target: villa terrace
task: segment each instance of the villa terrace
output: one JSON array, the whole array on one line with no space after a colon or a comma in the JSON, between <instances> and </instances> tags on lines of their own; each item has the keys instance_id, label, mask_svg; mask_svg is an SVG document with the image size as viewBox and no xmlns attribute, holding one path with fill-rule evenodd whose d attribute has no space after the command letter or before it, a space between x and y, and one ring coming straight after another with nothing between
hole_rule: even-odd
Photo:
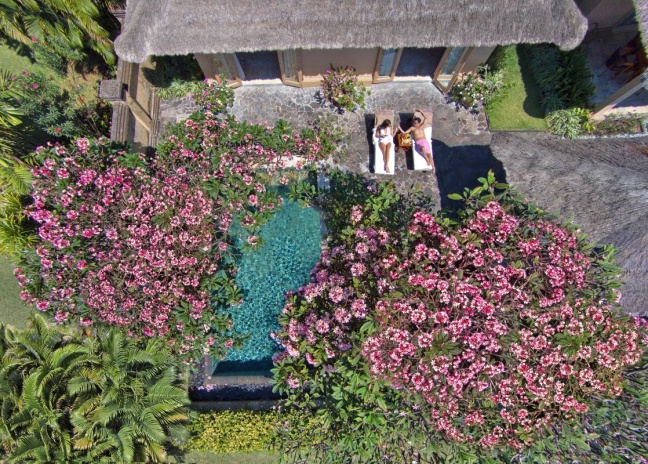
<instances>
[{"instance_id":1,"label":"villa terrace","mask_svg":"<svg viewBox=\"0 0 648 464\"><path fill-rule=\"evenodd\" d=\"M418 186L437 199L436 206L445 206L448 193L462 190L464 186L473 185L478 177L486 174L490 168L501 172L493 163L488 146L491 138L484 112L477 114L455 106L428 80L400 81L373 86L365 109L336 116L349 134L347 145L342 148L340 159L333 160L335 164L343 169L373 177L369 167L374 155L371 140L371 128L376 110L393 109L397 116L396 121L405 129L410 126L413 111L418 108L433 110L433 150L437 174L410 170L411 159L400 151L396 155L395 176L380 176L380 178L393 180L402 192L412 185ZM304 89L279 85L245 85L235 90L235 102L230 112L237 117L254 123L264 121L271 123L283 119L298 126L304 126L318 114L336 114L330 109L321 107L315 97L316 89L308 88ZM184 119L197 109L190 98L160 102L159 117L161 126Z\"/></svg>"}]
</instances>

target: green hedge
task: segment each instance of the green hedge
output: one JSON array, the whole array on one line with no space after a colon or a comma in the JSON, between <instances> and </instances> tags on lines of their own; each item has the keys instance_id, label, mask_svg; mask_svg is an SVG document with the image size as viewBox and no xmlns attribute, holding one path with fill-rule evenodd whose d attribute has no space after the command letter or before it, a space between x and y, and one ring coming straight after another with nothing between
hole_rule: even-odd
<instances>
[{"instance_id":1,"label":"green hedge","mask_svg":"<svg viewBox=\"0 0 648 464\"><path fill-rule=\"evenodd\" d=\"M532 77L539 87L541 92L541 102L550 127L550 131L559 135L572 138L591 129L588 118L581 117L591 108L591 100L594 95L595 89L592 81L593 75L589 68L587 59L582 50L578 49L566 52L560 50L554 45L543 44L539 45L526 45L520 48L527 57Z\"/></svg>"},{"instance_id":2,"label":"green hedge","mask_svg":"<svg viewBox=\"0 0 648 464\"><path fill-rule=\"evenodd\" d=\"M226 411L203 413L199 414L190 424L190 429L192 437L186 448L197 451L228 452L265 450L269 449L274 430L279 422L279 415L273 411L262 411L236 410L234 411Z\"/></svg>"},{"instance_id":3,"label":"green hedge","mask_svg":"<svg viewBox=\"0 0 648 464\"><path fill-rule=\"evenodd\" d=\"M593 76L588 66L587 59L582 50L578 49L566 52L560 50L554 45L543 44L523 46L524 53L528 56L531 73L541 90L543 99L543 105L547 113L561 109L578 108L589 108L595 91L592 81Z\"/></svg>"}]
</instances>

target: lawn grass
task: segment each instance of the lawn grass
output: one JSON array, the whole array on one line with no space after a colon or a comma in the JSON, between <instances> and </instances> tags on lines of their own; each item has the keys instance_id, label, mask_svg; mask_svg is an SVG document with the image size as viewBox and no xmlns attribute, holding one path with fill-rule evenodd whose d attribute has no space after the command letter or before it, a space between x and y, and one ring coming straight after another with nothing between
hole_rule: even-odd
<instances>
[{"instance_id":1,"label":"lawn grass","mask_svg":"<svg viewBox=\"0 0 648 464\"><path fill-rule=\"evenodd\" d=\"M171 462L190 464L216 464L220 463L227 464L274 464L278 462L279 458L279 454L268 451L256 451L228 453L216 453L200 451L192 451L186 453L181 460L171 459Z\"/></svg>"},{"instance_id":2,"label":"lawn grass","mask_svg":"<svg viewBox=\"0 0 648 464\"><path fill-rule=\"evenodd\" d=\"M27 318L32 310L19 298L19 286L17 281L13 274L13 265L7 258L0 256L0 322L12 325L17 328L22 328L26 327Z\"/></svg>"},{"instance_id":3,"label":"lawn grass","mask_svg":"<svg viewBox=\"0 0 648 464\"><path fill-rule=\"evenodd\" d=\"M0 68L10 72L14 75L18 75L25 71L42 73L46 75L52 75L54 74L51 69L40 64L31 61L29 57L18 54L17 52L6 44L0 42Z\"/></svg>"},{"instance_id":4,"label":"lawn grass","mask_svg":"<svg viewBox=\"0 0 648 464\"><path fill-rule=\"evenodd\" d=\"M526 65L524 56L519 54L517 47L510 47L506 52L506 56L502 63L504 75L504 83L509 86L505 91L505 95L494 103L487 111L491 130L495 131L512 130L546 131L548 128L541 105L540 93L539 89L533 80Z\"/></svg>"}]
</instances>

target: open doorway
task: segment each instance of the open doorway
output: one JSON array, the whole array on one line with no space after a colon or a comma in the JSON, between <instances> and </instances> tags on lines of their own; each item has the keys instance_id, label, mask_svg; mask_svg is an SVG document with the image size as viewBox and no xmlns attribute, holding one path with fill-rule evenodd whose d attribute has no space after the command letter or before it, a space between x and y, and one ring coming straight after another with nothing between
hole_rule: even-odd
<instances>
[{"instance_id":1,"label":"open doorway","mask_svg":"<svg viewBox=\"0 0 648 464\"><path fill-rule=\"evenodd\" d=\"M268 80L281 78L281 73L276 51L260 51L256 52L237 52L236 54L243 72L245 81L254 80Z\"/></svg>"},{"instance_id":2,"label":"open doorway","mask_svg":"<svg viewBox=\"0 0 648 464\"><path fill-rule=\"evenodd\" d=\"M405 48L402 53L396 72L396 77L432 77L440 62L445 50L443 47L425 49L421 48Z\"/></svg>"}]
</instances>

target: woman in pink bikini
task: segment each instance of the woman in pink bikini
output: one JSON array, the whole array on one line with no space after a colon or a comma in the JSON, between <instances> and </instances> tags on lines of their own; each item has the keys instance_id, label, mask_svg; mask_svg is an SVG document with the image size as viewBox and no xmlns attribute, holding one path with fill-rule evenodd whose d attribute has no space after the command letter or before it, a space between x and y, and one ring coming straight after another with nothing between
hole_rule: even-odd
<instances>
[{"instance_id":1,"label":"woman in pink bikini","mask_svg":"<svg viewBox=\"0 0 648 464\"><path fill-rule=\"evenodd\" d=\"M397 129L404 133L409 133L411 132L414 138L416 150L422 153L427 163L434 170L431 172L435 173L435 169L433 163L432 152L431 147L425 135L424 129L424 125L426 118L424 114L421 110L417 109L414 113L415 116L413 120L413 126L405 132L399 125ZM421 115L423 119L416 116L417 111Z\"/></svg>"}]
</instances>

